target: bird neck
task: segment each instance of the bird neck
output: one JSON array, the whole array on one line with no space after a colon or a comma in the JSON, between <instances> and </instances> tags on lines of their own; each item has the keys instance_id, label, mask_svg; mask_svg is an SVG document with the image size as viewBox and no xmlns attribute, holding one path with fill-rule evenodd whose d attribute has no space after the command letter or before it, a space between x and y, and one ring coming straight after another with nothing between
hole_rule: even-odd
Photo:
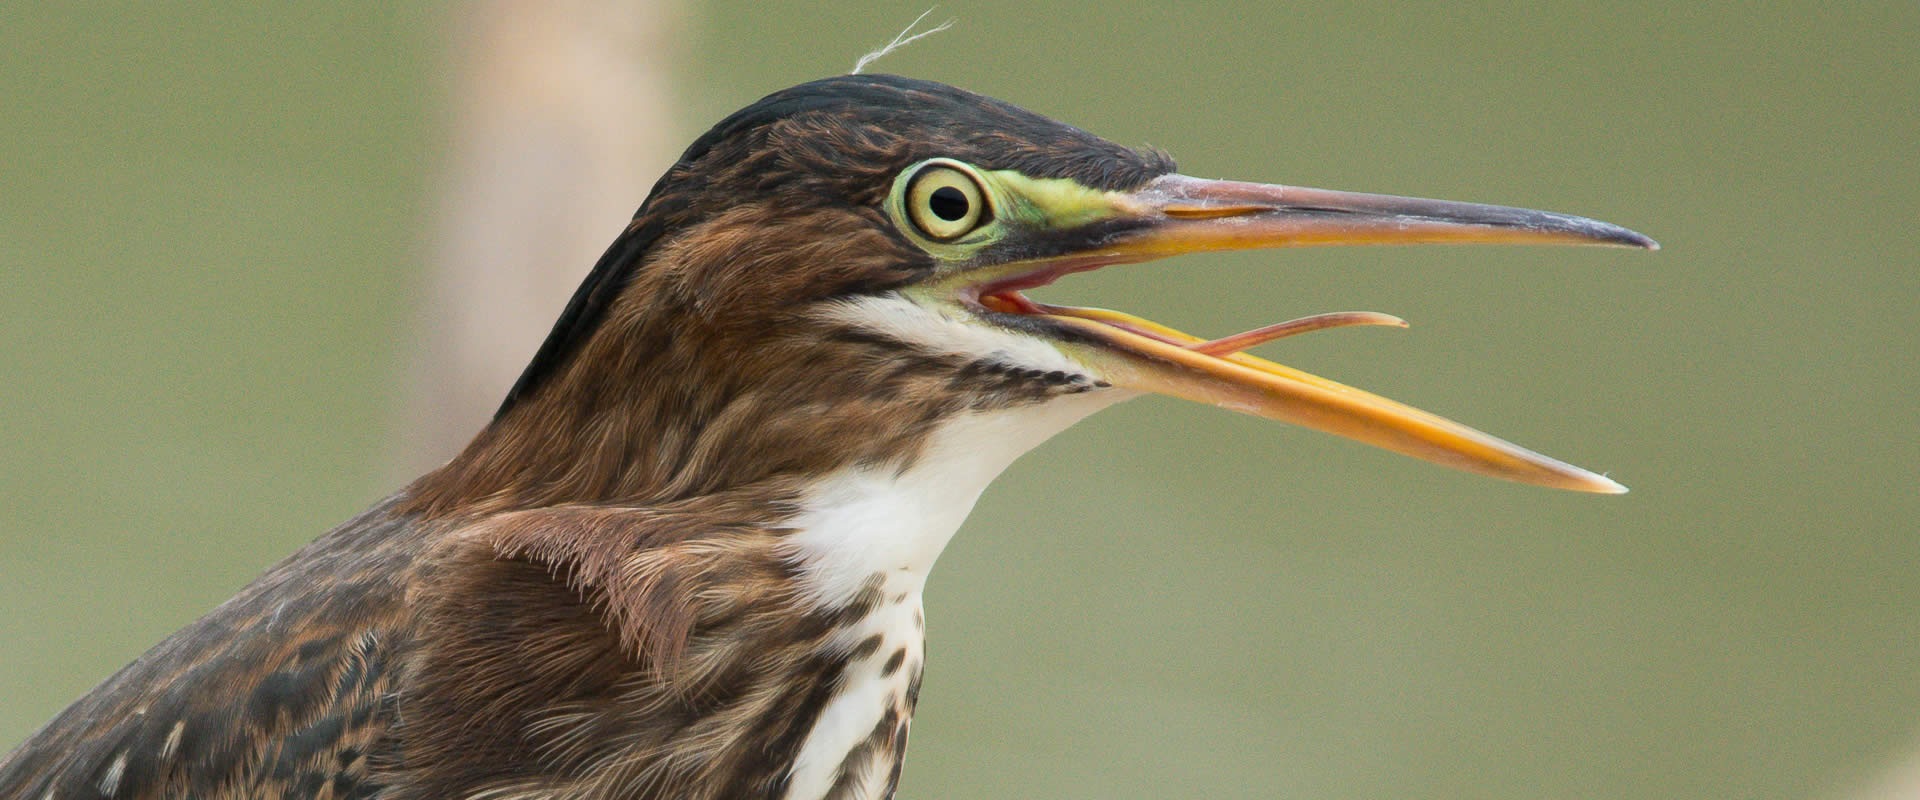
<instances>
[{"instance_id":1,"label":"bird neck","mask_svg":"<svg viewBox=\"0 0 1920 800\"><path fill-rule=\"evenodd\" d=\"M922 461L969 477L950 483L977 491L1008 462L1057 430L1119 398L1077 374L1063 379L1065 363L1023 369L1019 342L976 342L964 349L942 349L927 342L955 340L953 333L928 329L953 323L899 295L883 294L824 313L764 315L756 324L689 323L687 313L613 314L551 383L503 412L458 457L410 486L407 510L430 518L473 516L563 505L653 506L722 493L757 493L772 501L812 491L847 493L842 476L905 474ZM962 506L946 498L930 498L930 508Z\"/></svg>"},{"instance_id":2,"label":"bird neck","mask_svg":"<svg viewBox=\"0 0 1920 800\"><path fill-rule=\"evenodd\" d=\"M479 515L562 505L660 505L688 498L790 483L793 476L828 474L853 461L895 461L916 449L920 437L901 421L921 422L940 413L922 398L890 397L863 374L846 381L822 381L822 375L847 375L860 358L886 358L904 368L941 369L855 341L824 348L807 359L718 331L662 331L637 321L626 340L645 343L614 358L595 358L598 342L616 337L603 330L576 361L601 361L595 369L572 365L555 382L501 414L454 459L411 486L413 509L429 517Z\"/></svg>"}]
</instances>

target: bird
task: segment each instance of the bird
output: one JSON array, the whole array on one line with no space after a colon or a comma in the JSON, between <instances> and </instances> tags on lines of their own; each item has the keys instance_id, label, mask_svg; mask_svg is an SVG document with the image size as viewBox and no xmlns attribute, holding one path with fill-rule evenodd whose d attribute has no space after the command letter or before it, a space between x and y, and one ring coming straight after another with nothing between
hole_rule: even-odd
<instances>
[{"instance_id":1,"label":"bird","mask_svg":"<svg viewBox=\"0 0 1920 800\"><path fill-rule=\"evenodd\" d=\"M1254 345L1316 329L1403 323L1382 313L1321 314L1208 340L1124 312L1041 303L1025 293L1075 273L1187 253L1286 246L1479 242L1657 247L1646 235L1588 218L1517 208L1189 177L1163 151L1123 146L1017 106L932 81L865 73L820 79L772 93L720 121L684 150L586 277L490 421L458 455L308 544L81 697L0 761L0 800L66 798L532 799L640 798L814 800L893 796L924 671L922 588L933 564L988 483L1021 454L1090 414L1140 394L1166 394L1310 428L1474 473L1561 489L1618 494L1621 484L1449 420L1243 352Z\"/></svg>"}]
</instances>

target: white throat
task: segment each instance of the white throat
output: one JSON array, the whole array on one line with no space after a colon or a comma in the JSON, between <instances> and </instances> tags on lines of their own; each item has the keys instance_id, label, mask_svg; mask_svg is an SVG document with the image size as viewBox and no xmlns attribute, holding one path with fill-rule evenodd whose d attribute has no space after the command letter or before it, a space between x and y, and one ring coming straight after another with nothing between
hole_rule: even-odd
<instances>
[{"instance_id":1,"label":"white throat","mask_svg":"<svg viewBox=\"0 0 1920 800\"><path fill-rule=\"evenodd\" d=\"M877 575L889 593L919 593L933 564L988 484L1019 456L1086 416L1136 394L1113 387L1056 397L1014 409L965 413L946 420L930 435L920 455L903 470L896 464L854 466L839 471L810 486L801 499L802 513L789 523L795 530L783 543L801 570L808 597L817 606L835 606L851 600ZM1083 373L1087 371L1049 343L1031 336L982 324L957 309L892 293L847 300L824 313L928 349L979 358L996 358L1028 368Z\"/></svg>"},{"instance_id":2,"label":"white throat","mask_svg":"<svg viewBox=\"0 0 1920 800\"><path fill-rule=\"evenodd\" d=\"M841 470L814 484L802 497L802 513L789 522L794 531L784 541L801 569L808 596L816 605L835 606L851 600L877 575L888 593L919 593L928 573L987 485L1020 455L1079 420L1130 395L1110 390L1070 395L1019 409L957 415L932 432L920 457L904 470L895 465L854 466Z\"/></svg>"}]
</instances>

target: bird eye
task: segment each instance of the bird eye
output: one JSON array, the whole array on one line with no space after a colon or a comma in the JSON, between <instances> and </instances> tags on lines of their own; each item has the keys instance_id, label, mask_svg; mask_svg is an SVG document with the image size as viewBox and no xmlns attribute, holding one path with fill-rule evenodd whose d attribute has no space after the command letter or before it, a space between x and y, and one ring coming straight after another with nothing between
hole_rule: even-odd
<instances>
[{"instance_id":1,"label":"bird eye","mask_svg":"<svg viewBox=\"0 0 1920 800\"><path fill-rule=\"evenodd\" d=\"M936 241L950 241L977 228L989 219L987 204L982 189L974 178L963 171L942 165L932 165L923 169L911 179L905 198L909 218L922 234Z\"/></svg>"}]
</instances>

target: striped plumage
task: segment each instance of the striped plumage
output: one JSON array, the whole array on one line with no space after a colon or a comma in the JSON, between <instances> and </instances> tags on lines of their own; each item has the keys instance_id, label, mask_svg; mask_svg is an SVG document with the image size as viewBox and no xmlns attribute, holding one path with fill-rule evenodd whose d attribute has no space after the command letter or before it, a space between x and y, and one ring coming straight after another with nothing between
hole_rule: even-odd
<instances>
[{"instance_id":1,"label":"striped plumage","mask_svg":"<svg viewBox=\"0 0 1920 800\"><path fill-rule=\"evenodd\" d=\"M870 206L892 172L928 154L968 153L937 121L965 111L995 115L1003 130L1039 132L1005 155L1057 173L1090 165L1122 183L1144 181L1159 163L1016 109L934 84L875 77L828 81L773 96L726 120L687 151L595 271L493 425L453 462L310 545L77 702L0 764L0 799L99 796L125 798L781 797L804 740L850 669L899 678L900 687L831 775L825 797L880 796L896 781L921 670L919 635L844 637L888 609L921 621L918 586L889 585L878 573L849 597L809 597L798 574L805 562L781 547L815 477L855 464L910 465L941 419L1033 404L1095 385L965 352L925 348L847 319L839 304L883 292L930 269L930 261L838 201ZM844 155L799 146L866 123L870 108L890 108L906 125L862 134L861 170L849 170ZM1082 163L1045 164L1047 148L1079 153Z\"/></svg>"},{"instance_id":2,"label":"striped plumage","mask_svg":"<svg viewBox=\"0 0 1920 800\"><path fill-rule=\"evenodd\" d=\"M1031 304L1018 291L1078 270L1195 249L1321 242L1336 227L1342 241L1487 239L1645 243L1642 236L1587 220L1491 207L1319 192L1307 204L1279 204L1280 188L1172 176L1172 162L952 87L888 76L841 76L777 92L722 121L685 151L586 280L496 417L458 457L309 545L91 691L0 761L0 798L367 798L376 800L622 798L845 800L891 796L897 782L923 665L921 589L934 560L987 483L1018 455L1086 415L1143 390L1173 393L1278 417L1502 477L1605 491L1611 482L1400 406L1283 369L1234 351L1277 332L1208 344L1124 315Z\"/></svg>"}]
</instances>

